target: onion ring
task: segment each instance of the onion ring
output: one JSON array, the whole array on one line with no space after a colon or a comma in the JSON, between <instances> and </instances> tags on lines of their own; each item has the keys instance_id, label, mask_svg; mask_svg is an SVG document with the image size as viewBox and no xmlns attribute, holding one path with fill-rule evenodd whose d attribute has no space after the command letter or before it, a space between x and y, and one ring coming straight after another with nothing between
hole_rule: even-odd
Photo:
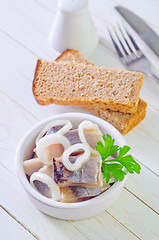
<instances>
[{"instance_id":1,"label":"onion ring","mask_svg":"<svg viewBox=\"0 0 159 240\"><path fill-rule=\"evenodd\" d=\"M100 141L103 142L102 135L103 135L98 126L92 122L87 120L84 120L84 121L80 123L78 127L78 131L79 137L82 143L88 146L92 154L94 154L98 155L98 152L89 145L85 137L84 130L84 128L91 129L93 129L98 132L100 136L101 134L101 138Z\"/></svg>"},{"instance_id":2,"label":"onion ring","mask_svg":"<svg viewBox=\"0 0 159 240\"><path fill-rule=\"evenodd\" d=\"M58 201L60 198L60 190L58 186L52 178L47 175L43 173L38 172L34 172L31 176L30 178L30 182L34 189L39 190L35 187L34 182L36 180L41 181L41 182L46 184L50 189L51 191L51 195L53 200Z\"/></svg>"},{"instance_id":3,"label":"onion ring","mask_svg":"<svg viewBox=\"0 0 159 240\"><path fill-rule=\"evenodd\" d=\"M64 149L64 151L71 146L70 142L65 136L57 134L49 134L51 135L46 135L38 141L37 145L36 150L37 155L40 161L44 163L46 165L50 165L50 161L51 163L52 159L46 159L45 156L44 152L45 148L46 148L53 144L59 144L63 145Z\"/></svg>"},{"instance_id":4,"label":"onion ring","mask_svg":"<svg viewBox=\"0 0 159 240\"><path fill-rule=\"evenodd\" d=\"M83 144L77 143L79 144L75 144L70 147L66 150L64 152L62 156L62 160L63 164L66 168L67 169L70 171L76 171L80 169L84 163L88 160L90 156L90 152L89 147ZM75 162L76 163L71 163L69 159L69 157L71 153L76 151L77 150L79 149L83 149L84 151L84 153L77 158Z\"/></svg>"},{"instance_id":5,"label":"onion ring","mask_svg":"<svg viewBox=\"0 0 159 240\"><path fill-rule=\"evenodd\" d=\"M58 126L62 126L60 125L64 126L59 130L57 132L58 134L62 134L63 135L72 128L72 123L68 120L57 120L55 121L49 122L40 132L37 137L35 141L35 142L37 146L38 141L43 137L45 133L53 127Z\"/></svg>"}]
</instances>

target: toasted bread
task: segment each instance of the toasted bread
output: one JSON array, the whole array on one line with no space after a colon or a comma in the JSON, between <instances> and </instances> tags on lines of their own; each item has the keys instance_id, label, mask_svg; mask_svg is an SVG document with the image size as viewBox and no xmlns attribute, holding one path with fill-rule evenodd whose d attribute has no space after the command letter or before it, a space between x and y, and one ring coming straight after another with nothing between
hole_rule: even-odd
<instances>
[{"instance_id":1,"label":"toasted bread","mask_svg":"<svg viewBox=\"0 0 159 240\"><path fill-rule=\"evenodd\" d=\"M60 61L52 62L38 60L35 72L33 83L33 93L38 103L42 105L47 105L53 103L61 105L71 105L85 107L94 107L106 109L128 113L136 113L139 100L139 95L144 75L141 73L127 71L123 70L109 69L105 67L99 67L92 65L87 65L82 63L70 62L64 62Z\"/></svg>"},{"instance_id":2,"label":"toasted bread","mask_svg":"<svg viewBox=\"0 0 159 240\"><path fill-rule=\"evenodd\" d=\"M87 108L87 110L93 113L99 117L107 121L111 124L116 128L124 135L126 134L141 122L144 118L145 117L147 104L142 100L140 98L138 105L136 113L132 114L126 113L117 112L109 110L106 110L98 108ZM61 61L66 62L73 62L84 63L88 65L92 65L92 63L87 60L77 51L68 49L59 56L56 60L57 62Z\"/></svg>"}]
</instances>

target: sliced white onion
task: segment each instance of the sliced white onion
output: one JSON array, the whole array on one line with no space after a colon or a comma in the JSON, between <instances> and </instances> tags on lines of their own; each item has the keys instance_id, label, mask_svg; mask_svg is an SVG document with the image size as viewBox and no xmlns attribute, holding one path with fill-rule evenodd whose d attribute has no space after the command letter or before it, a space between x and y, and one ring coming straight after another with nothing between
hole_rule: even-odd
<instances>
[{"instance_id":1,"label":"sliced white onion","mask_svg":"<svg viewBox=\"0 0 159 240\"><path fill-rule=\"evenodd\" d=\"M53 166L51 165L47 165L49 166L44 166L37 171L39 172L47 175L51 177L52 177L53 173Z\"/></svg>"},{"instance_id":2,"label":"sliced white onion","mask_svg":"<svg viewBox=\"0 0 159 240\"><path fill-rule=\"evenodd\" d=\"M41 161L46 165L50 165L52 160L53 159L45 159L45 151L44 153L45 148L46 148L53 144L59 144L63 145L64 149L64 151L71 146L70 142L65 136L57 134L49 134L51 135L46 135L38 141L36 149L36 152L39 159Z\"/></svg>"},{"instance_id":3,"label":"sliced white onion","mask_svg":"<svg viewBox=\"0 0 159 240\"><path fill-rule=\"evenodd\" d=\"M34 184L34 181L37 180L41 182L46 184L50 189L52 198L53 200L58 201L60 198L60 190L58 186L52 178L47 175L43 173L38 172L34 172L31 176L30 178L30 182L33 187L33 188L37 190L37 189Z\"/></svg>"},{"instance_id":4,"label":"sliced white onion","mask_svg":"<svg viewBox=\"0 0 159 240\"><path fill-rule=\"evenodd\" d=\"M89 159L90 155L90 151L88 147L89 146L87 146L83 144L77 143L79 144L75 144L70 147L66 150L64 152L62 156L62 160L63 164L66 168L67 169L70 171L76 171L80 169L85 162ZM79 149L83 149L84 151L84 153L77 158L75 162L76 163L71 163L69 159L70 154L78 150Z\"/></svg>"},{"instance_id":5,"label":"sliced white onion","mask_svg":"<svg viewBox=\"0 0 159 240\"><path fill-rule=\"evenodd\" d=\"M45 133L53 127L58 126L63 126L59 131L58 129L57 133L63 135L72 128L72 123L68 120L55 120L57 121L53 121L47 124L40 132L37 137L35 141L35 142L37 146L37 142L40 141L38 140L42 138Z\"/></svg>"},{"instance_id":6,"label":"sliced white onion","mask_svg":"<svg viewBox=\"0 0 159 240\"><path fill-rule=\"evenodd\" d=\"M85 137L84 130L84 128L88 129L92 129L96 131L100 136L101 134L101 138L100 141L104 142L103 141L102 136L103 135L98 126L92 122L87 120L84 120L84 121L80 123L78 127L78 131L79 137L82 143L88 146L91 152L91 153L96 154L97 154L97 151L90 146L87 141Z\"/></svg>"}]
</instances>

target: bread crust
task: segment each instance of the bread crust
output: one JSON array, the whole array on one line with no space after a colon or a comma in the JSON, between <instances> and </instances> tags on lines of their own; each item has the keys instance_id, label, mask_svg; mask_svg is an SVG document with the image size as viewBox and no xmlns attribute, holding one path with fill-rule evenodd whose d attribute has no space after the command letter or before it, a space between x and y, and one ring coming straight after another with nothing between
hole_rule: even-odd
<instances>
[{"instance_id":1,"label":"bread crust","mask_svg":"<svg viewBox=\"0 0 159 240\"><path fill-rule=\"evenodd\" d=\"M37 61L35 70L34 75L32 86L32 91L35 98L39 104L42 104L38 102L38 96L35 96L36 81L37 78L39 74L40 68L41 63L42 65L42 61L43 60L39 59Z\"/></svg>"},{"instance_id":2,"label":"bread crust","mask_svg":"<svg viewBox=\"0 0 159 240\"><path fill-rule=\"evenodd\" d=\"M87 108L87 110L91 112L101 118L105 120L111 124L120 131L120 133L124 135L131 131L135 126L136 126L145 118L146 112L147 103L140 99L139 102L137 110L137 112L133 114L128 114L124 113L116 112L109 110L105 110L97 108Z\"/></svg>"},{"instance_id":3,"label":"bread crust","mask_svg":"<svg viewBox=\"0 0 159 240\"><path fill-rule=\"evenodd\" d=\"M74 56L80 55L78 51L76 50L70 49L68 49L64 51L60 56L55 59L55 61L59 62L57 61L63 61L65 58L66 56L67 58L70 53L73 57Z\"/></svg>"},{"instance_id":4,"label":"bread crust","mask_svg":"<svg viewBox=\"0 0 159 240\"><path fill-rule=\"evenodd\" d=\"M93 65L91 66L95 65L89 61L82 56L77 50L69 49L68 49L65 51L57 58L56 59L55 61L58 62L71 62L82 63L88 65Z\"/></svg>"}]
</instances>

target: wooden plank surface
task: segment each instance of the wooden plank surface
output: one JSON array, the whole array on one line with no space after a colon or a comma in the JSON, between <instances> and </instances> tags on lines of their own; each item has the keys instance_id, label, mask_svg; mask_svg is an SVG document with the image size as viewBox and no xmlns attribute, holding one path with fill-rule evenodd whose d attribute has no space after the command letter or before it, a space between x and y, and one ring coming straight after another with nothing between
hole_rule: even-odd
<instances>
[{"instance_id":1,"label":"wooden plank surface","mask_svg":"<svg viewBox=\"0 0 159 240\"><path fill-rule=\"evenodd\" d=\"M31 233L25 228L15 219L4 209L0 207L0 215L2 220L0 226L0 239L6 240L10 240L14 239L19 240L23 239L28 240L33 240L37 239L36 236L35 234L35 236Z\"/></svg>"}]
</instances>

